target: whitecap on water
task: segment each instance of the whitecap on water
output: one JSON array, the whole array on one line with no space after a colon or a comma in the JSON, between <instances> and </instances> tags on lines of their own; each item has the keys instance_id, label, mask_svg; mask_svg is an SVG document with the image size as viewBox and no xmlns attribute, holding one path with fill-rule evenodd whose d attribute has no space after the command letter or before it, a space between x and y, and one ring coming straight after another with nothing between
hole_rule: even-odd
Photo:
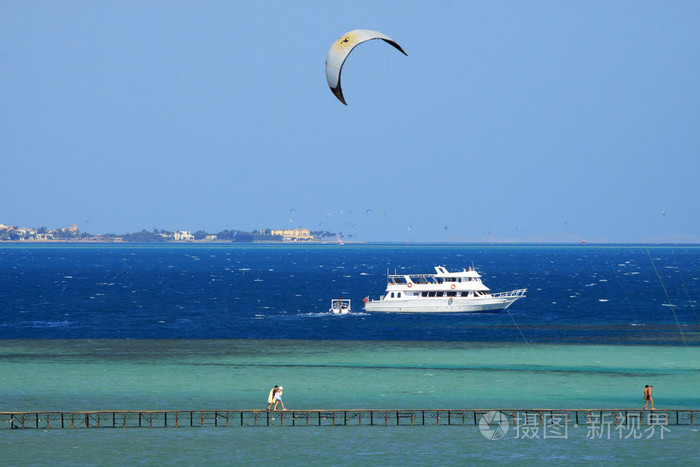
<instances>
[{"instance_id":1,"label":"whitecap on water","mask_svg":"<svg viewBox=\"0 0 700 467\"><path fill-rule=\"evenodd\" d=\"M607 302L610 300L606 299L600 299L597 301L602 302Z\"/></svg>"},{"instance_id":2,"label":"whitecap on water","mask_svg":"<svg viewBox=\"0 0 700 467\"><path fill-rule=\"evenodd\" d=\"M31 327L38 328L48 328L61 327L65 327L70 325L69 321L63 320L65 321L32 321L29 323Z\"/></svg>"}]
</instances>

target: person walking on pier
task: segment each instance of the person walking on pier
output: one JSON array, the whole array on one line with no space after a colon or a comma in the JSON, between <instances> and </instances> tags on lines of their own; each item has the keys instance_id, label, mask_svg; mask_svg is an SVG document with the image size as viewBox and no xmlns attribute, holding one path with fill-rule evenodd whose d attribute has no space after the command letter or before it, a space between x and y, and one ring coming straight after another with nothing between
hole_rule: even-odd
<instances>
[{"instance_id":1,"label":"person walking on pier","mask_svg":"<svg viewBox=\"0 0 700 467\"><path fill-rule=\"evenodd\" d=\"M653 386L649 385L648 385L646 386L645 387L644 393L645 403L644 410L646 410L649 403L650 401L651 403L651 410L655 410L654 408L654 404L652 396L652 390Z\"/></svg>"},{"instance_id":2,"label":"person walking on pier","mask_svg":"<svg viewBox=\"0 0 700 467\"><path fill-rule=\"evenodd\" d=\"M268 397L268 406L267 410L271 410L270 409L275 401L275 397L279 389L279 388L276 384L270 391Z\"/></svg>"},{"instance_id":3,"label":"person walking on pier","mask_svg":"<svg viewBox=\"0 0 700 467\"><path fill-rule=\"evenodd\" d=\"M277 407L278 403L281 404L282 410L284 411L288 410L284 407L284 405L282 401L283 387L279 385L278 390L275 394L274 399L275 402L273 410L277 411Z\"/></svg>"}]
</instances>

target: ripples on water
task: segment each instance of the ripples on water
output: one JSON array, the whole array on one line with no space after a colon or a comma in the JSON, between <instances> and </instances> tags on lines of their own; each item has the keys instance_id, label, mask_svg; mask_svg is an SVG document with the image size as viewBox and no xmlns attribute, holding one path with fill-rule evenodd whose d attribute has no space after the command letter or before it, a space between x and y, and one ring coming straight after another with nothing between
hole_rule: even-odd
<instances>
[{"instance_id":1,"label":"ripples on water","mask_svg":"<svg viewBox=\"0 0 700 467\"><path fill-rule=\"evenodd\" d=\"M700 290L700 247L569 246L389 245L300 246L176 245L162 246L124 245L82 246L9 245L0 247L0 296L5 304L0 311L0 338L248 338L491 341L566 342L641 343L698 343L700 330L696 307ZM378 315L361 313L362 297L376 297L384 292L386 270L409 273L432 272L437 264L452 270L474 265L493 292L528 287L527 298L516 302L507 313L463 315ZM355 314L336 317L327 313L331 297L352 298Z\"/></svg>"}]
</instances>

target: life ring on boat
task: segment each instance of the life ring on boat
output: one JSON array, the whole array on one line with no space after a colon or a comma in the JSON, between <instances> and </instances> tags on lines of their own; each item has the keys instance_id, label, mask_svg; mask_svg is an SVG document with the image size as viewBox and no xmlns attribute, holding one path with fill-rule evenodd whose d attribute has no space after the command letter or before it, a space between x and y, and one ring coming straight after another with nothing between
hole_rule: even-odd
<instances>
[{"instance_id":1,"label":"life ring on boat","mask_svg":"<svg viewBox=\"0 0 700 467\"><path fill-rule=\"evenodd\" d=\"M454 285L453 283L451 286L451 289L455 289L456 287L455 283Z\"/></svg>"},{"instance_id":2,"label":"life ring on boat","mask_svg":"<svg viewBox=\"0 0 700 467\"><path fill-rule=\"evenodd\" d=\"M413 284L410 282L406 285L410 288L410 286L411 288Z\"/></svg>"}]
</instances>

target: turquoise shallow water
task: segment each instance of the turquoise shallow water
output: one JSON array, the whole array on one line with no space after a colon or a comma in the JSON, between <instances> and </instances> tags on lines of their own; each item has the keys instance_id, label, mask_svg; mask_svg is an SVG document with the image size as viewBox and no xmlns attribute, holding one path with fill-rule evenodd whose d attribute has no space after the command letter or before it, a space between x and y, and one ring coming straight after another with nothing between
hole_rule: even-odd
<instances>
[{"instance_id":1,"label":"turquoise shallow water","mask_svg":"<svg viewBox=\"0 0 700 467\"><path fill-rule=\"evenodd\" d=\"M264 407L269 388L275 384L284 385L286 407L304 409L363 408L634 408L640 405L642 388L652 383L658 407L700 408L700 348L692 346L553 345L539 344L364 341L211 340L20 340L1 342L0 371L3 376L0 399L5 410L179 409L248 409Z\"/></svg>"},{"instance_id":2,"label":"turquoise shallow water","mask_svg":"<svg viewBox=\"0 0 700 467\"><path fill-rule=\"evenodd\" d=\"M673 427L662 439L657 435L649 439L620 439L616 436L588 439L585 429L571 430L567 439L514 439L513 435L497 441L486 440L475 427L454 427L364 427L203 429L119 430L52 430L48 432L13 431L0 433L0 447L5 465L174 465L256 465L273 462L288 465L457 465L484 464L553 465L592 465L614 463L624 465L688 465L697 459L697 449L700 433L697 428Z\"/></svg>"},{"instance_id":3,"label":"turquoise shallow water","mask_svg":"<svg viewBox=\"0 0 700 467\"><path fill-rule=\"evenodd\" d=\"M641 408L644 384L653 384L657 408L700 408L700 348L672 346L545 345L435 342L238 340L3 340L0 350L0 402L4 410L213 409L265 408L268 389L275 384L285 385L284 404L293 409L354 408ZM699 427L672 427L661 440L658 434L648 439L620 439L614 431L609 437L588 439L586 427L571 428L566 439L515 439L513 432L501 441L486 440L475 426L454 427L373 427L169 429L0 431L0 446L4 464L137 464L290 462L294 464L462 464L468 462L566 463L663 461L672 464L696 458L695 447L700 439Z\"/></svg>"}]
</instances>

